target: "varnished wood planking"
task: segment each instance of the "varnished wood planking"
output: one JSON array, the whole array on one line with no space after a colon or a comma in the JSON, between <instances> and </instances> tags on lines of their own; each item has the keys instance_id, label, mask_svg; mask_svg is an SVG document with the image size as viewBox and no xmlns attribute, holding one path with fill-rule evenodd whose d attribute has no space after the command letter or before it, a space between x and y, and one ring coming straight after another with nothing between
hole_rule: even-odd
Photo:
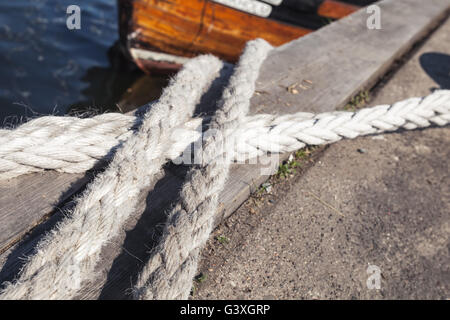
<instances>
[{"instance_id":1,"label":"varnished wood planking","mask_svg":"<svg viewBox=\"0 0 450 320\"><path fill-rule=\"evenodd\" d=\"M329 111L341 106L349 97L362 88L369 86L386 70L393 60L406 51L444 16L450 5L446 0L431 0L428 5L418 0L398 1L384 1L379 4L384 12L383 25L384 35L376 31L367 31L364 23L366 18L365 12L361 12L335 23L315 33L279 48L273 52L263 66L257 84L257 89L260 93L252 99L251 113L291 113L299 111L310 111L314 112ZM225 189L220 196L220 210L221 216L228 216L246 199L250 191L266 179L258 166L235 165L232 169ZM127 297L123 291L123 281L130 280L133 274L127 275L127 264L110 272L109 281L101 297ZM286 86L304 80L313 79L313 88L301 91L297 96L286 91ZM47 205L47 211L51 210L53 204L37 202L38 198L33 197L29 200L23 196L25 202L22 207L32 209L39 205ZM96 298L105 279L102 279L81 296L84 298ZM39 185L41 194L52 192L51 183L53 179L48 177ZM18 209L16 219L23 222L24 230L29 228L27 217L30 213L22 213ZM105 261L115 258L119 253L110 248L102 254ZM164 190L161 201L173 198L176 190L170 191L161 185ZM136 250L141 252L146 244L142 243L137 248L125 247L130 255ZM11 203L14 203L14 193L19 192L12 183L9 193ZM173 183L166 179L167 186ZM153 213L159 213L157 207ZM5 221L0 219L0 226ZM180 183L175 182L176 189Z\"/></svg>"},{"instance_id":2,"label":"varnished wood planking","mask_svg":"<svg viewBox=\"0 0 450 320\"><path fill-rule=\"evenodd\" d=\"M295 27L243 13L213 2L208 1L206 4L204 17L203 26L199 35L195 41L193 47L198 48L199 52L209 52L221 56L230 61L235 61L239 56L247 41L259 37L264 39L273 45L277 46L307 34L313 31L305 28Z\"/></svg>"},{"instance_id":3,"label":"varnished wood planking","mask_svg":"<svg viewBox=\"0 0 450 320\"><path fill-rule=\"evenodd\" d=\"M330 18L339 19L351 14L359 9L359 7L357 6L344 3L338 1L330 0L325 0L319 7L317 11L318 15Z\"/></svg>"},{"instance_id":4,"label":"varnished wood planking","mask_svg":"<svg viewBox=\"0 0 450 320\"><path fill-rule=\"evenodd\" d=\"M170 2L153 0L147 1L138 0L133 2L133 8L131 20L135 29L130 32L138 31L139 37L151 40L149 44L154 47L161 46L175 47L171 42L176 39L177 45L182 47L187 46L193 42L200 29L203 6L204 1L200 0L189 1L190 6L182 6L171 1Z\"/></svg>"},{"instance_id":5,"label":"varnished wood planking","mask_svg":"<svg viewBox=\"0 0 450 320\"><path fill-rule=\"evenodd\" d=\"M135 34L130 41L129 46L152 49L176 55L187 56L193 56L204 52L212 53L229 61L233 61L237 59L246 41L259 37L262 37L274 45L280 45L310 32L311 30L280 23L244 13L210 1L190 1L174 0L167 2L151 0L132 2L131 19L132 23L120 27L124 29L128 29L127 34Z\"/></svg>"}]
</instances>

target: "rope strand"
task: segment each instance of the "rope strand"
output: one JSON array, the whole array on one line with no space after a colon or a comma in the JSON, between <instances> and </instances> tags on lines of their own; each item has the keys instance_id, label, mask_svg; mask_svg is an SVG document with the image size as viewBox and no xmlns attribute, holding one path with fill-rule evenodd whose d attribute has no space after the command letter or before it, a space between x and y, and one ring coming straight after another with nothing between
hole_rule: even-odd
<instances>
[{"instance_id":1,"label":"rope strand","mask_svg":"<svg viewBox=\"0 0 450 320\"><path fill-rule=\"evenodd\" d=\"M199 252L206 242L211 232L218 203L218 194L222 190L228 175L230 161L224 161L220 154L224 152L221 139L216 136L209 136L203 143L203 153L209 156L202 158L203 163L191 169L182 188L180 199L168 216L168 221L160 241L149 261L142 271L135 287L135 298L142 299L187 299L191 289L192 280L196 273L199 256ZM272 47L265 40L256 40L248 43L242 56L219 103L217 111L211 122L211 128L224 133L219 137L224 137L225 132L233 132L244 120L249 108L250 100L255 90L254 85L258 75L260 67Z\"/></svg>"},{"instance_id":2,"label":"rope strand","mask_svg":"<svg viewBox=\"0 0 450 320\"><path fill-rule=\"evenodd\" d=\"M330 112L317 115L302 112L280 116L264 114L246 117L235 130L235 138L239 141L227 156L232 160L248 159L270 153L290 152L308 145L331 143L344 138L352 139L359 136L394 130L401 128L409 130L433 125L444 126L450 122L450 90L438 90L424 98L412 98L389 105L384 105L367 108L354 112ZM0 180L16 177L23 174L48 170L71 173L82 173L92 168L100 161L108 161L116 148L129 138L142 121L142 117L112 113L98 116L91 119L81 119L69 117L45 117L30 121L14 130L0 130ZM175 160L186 150L190 150L190 145L202 138L202 118L195 118L175 127L170 137L169 145L164 155L167 160Z\"/></svg>"}]
</instances>

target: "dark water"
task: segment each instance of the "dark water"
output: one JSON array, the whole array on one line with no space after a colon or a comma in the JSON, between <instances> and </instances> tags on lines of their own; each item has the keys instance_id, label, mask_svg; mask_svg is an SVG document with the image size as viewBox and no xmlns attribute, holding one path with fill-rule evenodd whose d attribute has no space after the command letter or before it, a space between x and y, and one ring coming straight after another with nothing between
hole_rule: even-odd
<instances>
[{"instance_id":1,"label":"dark water","mask_svg":"<svg viewBox=\"0 0 450 320\"><path fill-rule=\"evenodd\" d=\"M45 114L63 114L91 110L95 112L102 112L106 110L124 111L157 98L166 82L166 78L145 76L124 59L117 49L113 47L118 40L117 7L115 0L22 0L7 1L0 2L0 125L15 123L29 117ZM67 14L66 10L69 5L78 5L81 10L81 30L69 30L66 25Z\"/></svg>"}]
</instances>

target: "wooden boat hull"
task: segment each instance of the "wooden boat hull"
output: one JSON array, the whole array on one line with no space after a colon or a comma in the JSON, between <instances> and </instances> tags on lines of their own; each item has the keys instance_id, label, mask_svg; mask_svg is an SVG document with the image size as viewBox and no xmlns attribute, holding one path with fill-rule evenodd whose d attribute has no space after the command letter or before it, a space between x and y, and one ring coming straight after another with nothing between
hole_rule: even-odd
<instances>
[{"instance_id":1,"label":"wooden boat hull","mask_svg":"<svg viewBox=\"0 0 450 320\"><path fill-rule=\"evenodd\" d=\"M211 1L207 0L119 0L120 37L122 45L131 59L143 70L147 72L157 71L162 72L177 70L188 58L204 53L210 53L230 62L235 62L239 56L246 42L255 38L263 38L273 45L278 46L309 33L315 29L278 21L269 17L264 17L264 10L252 14L221 4L222 0ZM358 7L329 0L320 0L321 5L313 10L332 18L338 18L354 12ZM278 0L269 0L262 4L273 8L277 7L270 15L280 14L281 10L276 6L271 7L267 2L282 2Z\"/></svg>"}]
</instances>

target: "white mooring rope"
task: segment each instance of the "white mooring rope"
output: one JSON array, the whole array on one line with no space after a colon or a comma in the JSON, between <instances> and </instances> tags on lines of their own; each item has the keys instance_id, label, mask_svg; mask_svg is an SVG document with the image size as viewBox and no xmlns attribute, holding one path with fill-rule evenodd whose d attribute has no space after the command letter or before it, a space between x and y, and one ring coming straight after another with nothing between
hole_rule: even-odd
<instances>
[{"instance_id":1,"label":"white mooring rope","mask_svg":"<svg viewBox=\"0 0 450 320\"><path fill-rule=\"evenodd\" d=\"M7 284L0 296L3 299L69 299L75 297L83 282L95 279L94 268L99 259L102 246L120 232L122 226L134 211L139 199L140 191L156 182L161 175L160 171L165 161L164 153L168 145L171 129L185 122L191 117L200 98L218 75L223 65L218 59L212 56L202 56L187 63L165 90L160 100L145 114L142 125L138 132L130 137L116 153L108 168L93 181L82 194L71 213L51 232L38 244L36 254L30 258L16 282ZM152 150L150 158L147 150Z\"/></svg>"},{"instance_id":2,"label":"white mooring rope","mask_svg":"<svg viewBox=\"0 0 450 320\"><path fill-rule=\"evenodd\" d=\"M188 62L164 92L161 98L143 117L114 114L107 114L88 119L65 117L45 117L31 121L13 130L0 130L0 180L49 169L65 172L82 172L91 168L100 160L111 160L106 170L97 176L78 199L72 212L38 244L36 254L30 258L15 282L6 284L0 295L0 299L73 299L82 285L95 278L94 269L99 257L102 246L120 232L121 227L134 211L141 191L153 185L161 175L161 169L167 159L175 160L191 143L201 139L201 132L195 129L201 126L202 119L191 119L195 106L214 79L218 79L223 63L211 56L202 56ZM200 250L210 235L219 196L228 174L230 160L259 156L268 152L284 152L297 150L308 144L323 144L357 136L396 130L400 128L411 129L433 125L443 126L450 122L450 91L437 91L424 98L413 98L390 105L383 105L354 112L333 112L316 115L305 113L281 116L267 115L246 116L260 67L271 47L263 39L249 42L218 104L218 109L207 127L221 134L205 137L201 150L201 163L191 169L183 186L180 199L170 213L161 240L139 276L134 289L134 297L140 299L164 299L187 298L195 275Z\"/></svg>"},{"instance_id":3,"label":"white mooring rope","mask_svg":"<svg viewBox=\"0 0 450 320\"><path fill-rule=\"evenodd\" d=\"M211 122L210 127L223 135L210 135L203 143L203 150L202 164L192 168L187 177L181 191L181 198L170 213L159 245L154 249L151 257L139 277L135 289L135 297L141 299L187 299L192 286L192 280L196 273L200 250L206 242L211 232L217 208L219 195L224 186L229 170L230 161L226 161L221 155L229 150L223 150L223 144L229 134L234 132L244 120L249 109L250 101L255 89L255 85L260 67L272 47L266 41L260 40L248 44L219 102L217 111Z\"/></svg>"},{"instance_id":4,"label":"white mooring rope","mask_svg":"<svg viewBox=\"0 0 450 320\"><path fill-rule=\"evenodd\" d=\"M247 159L269 153L291 152L307 145L316 145L334 142L344 138L350 138L387 131L394 131L400 128L409 129L423 128L432 125L444 126L449 123L450 90L439 90L423 98L412 98L389 105L381 105L352 112L329 112L316 115L302 112L280 116L263 114L246 117L235 131L235 136L239 141L230 152L229 156L231 160ZM113 113L109 113L86 119L71 117L44 117L33 120L13 130L0 130L0 180L16 177L23 174L48 170L71 173L81 173L93 168L100 160L109 161L116 148L129 138L142 122L142 117ZM191 144L199 140L202 135L202 118L194 118L174 128L169 138L168 147L165 151L165 159L174 160Z\"/></svg>"}]
</instances>

